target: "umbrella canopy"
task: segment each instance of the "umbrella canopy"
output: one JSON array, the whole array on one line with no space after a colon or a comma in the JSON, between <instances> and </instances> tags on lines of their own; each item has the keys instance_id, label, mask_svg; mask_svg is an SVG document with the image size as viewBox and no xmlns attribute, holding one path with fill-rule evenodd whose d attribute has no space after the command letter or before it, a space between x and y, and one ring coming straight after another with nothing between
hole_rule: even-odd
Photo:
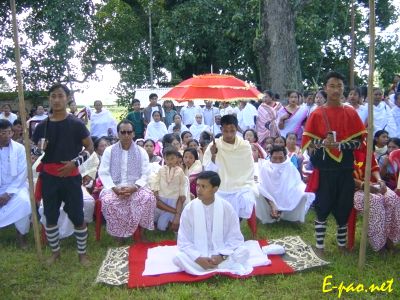
<instances>
[{"instance_id":1,"label":"umbrella canopy","mask_svg":"<svg viewBox=\"0 0 400 300\"><path fill-rule=\"evenodd\" d=\"M262 98L263 94L254 87L232 75L210 74L205 74L203 75L194 75L193 77L183 81L172 89L161 98L165 100L175 100L178 102L183 102L191 100L229 101L244 100L257 100Z\"/></svg>"}]
</instances>

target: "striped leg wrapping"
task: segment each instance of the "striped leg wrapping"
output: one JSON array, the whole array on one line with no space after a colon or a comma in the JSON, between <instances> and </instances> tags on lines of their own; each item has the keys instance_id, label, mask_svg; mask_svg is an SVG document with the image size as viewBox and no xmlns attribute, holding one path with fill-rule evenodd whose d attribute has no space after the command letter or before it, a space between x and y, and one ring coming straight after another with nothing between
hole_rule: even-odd
<instances>
[{"instance_id":1,"label":"striped leg wrapping","mask_svg":"<svg viewBox=\"0 0 400 300\"><path fill-rule=\"evenodd\" d=\"M46 236L50 247L52 251L52 252L56 252L60 250L60 245L59 230L58 226L55 226L55 227L48 228L50 227L45 227Z\"/></svg>"},{"instance_id":2,"label":"striped leg wrapping","mask_svg":"<svg viewBox=\"0 0 400 300\"><path fill-rule=\"evenodd\" d=\"M327 224L326 220L325 222L315 221L315 230L316 244L316 248L320 249L324 249L324 242Z\"/></svg>"},{"instance_id":3,"label":"striped leg wrapping","mask_svg":"<svg viewBox=\"0 0 400 300\"><path fill-rule=\"evenodd\" d=\"M337 242L338 246L343 247L346 245L347 239L347 225L342 225L344 226L338 226L337 228L337 232L336 236L337 238Z\"/></svg>"},{"instance_id":4,"label":"striped leg wrapping","mask_svg":"<svg viewBox=\"0 0 400 300\"><path fill-rule=\"evenodd\" d=\"M78 254L85 254L86 252L87 245L88 231L86 226L84 229L74 229L74 234L76 238L77 244L77 250Z\"/></svg>"}]
</instances>

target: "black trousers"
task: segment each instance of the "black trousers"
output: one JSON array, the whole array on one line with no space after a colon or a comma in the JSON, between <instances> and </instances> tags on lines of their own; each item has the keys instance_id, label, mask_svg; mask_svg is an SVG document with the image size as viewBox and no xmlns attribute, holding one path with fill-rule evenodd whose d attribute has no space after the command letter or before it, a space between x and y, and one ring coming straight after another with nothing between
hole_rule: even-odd
<instances>
[{"instance_id":1,"label":"black trousers","mask_svg":"<svg viewBox=\"0 0 400 300\"><path fill-rule=\"evenodd\" d=\"M322 222L326 220L331 212L335 218L338 225L341 226L346 225L353 205L355 185L352 173L353 169L344 169L346 170L332 171L320 170L319 188L316 194L315 208L318 220Z\"/></svg>"},{"instance_id":2,"label":"black trousers","mask_svg":"<svg viewBox=\"0 0 400 300\"><path fill-rule=\"evenodd\" d=\"M64 206L63 209L67 214L72 223L77 227L81 226L84 222L83 205L83 194L81 189L82 179L81 175L70 177L61 177L53 176L42 171L41 176L43 184L42 187L42 194L44 210L44 214L46 218L47 225L57 225L60 212L61 203L64 202Z\"/></svg>"}]
</instances>

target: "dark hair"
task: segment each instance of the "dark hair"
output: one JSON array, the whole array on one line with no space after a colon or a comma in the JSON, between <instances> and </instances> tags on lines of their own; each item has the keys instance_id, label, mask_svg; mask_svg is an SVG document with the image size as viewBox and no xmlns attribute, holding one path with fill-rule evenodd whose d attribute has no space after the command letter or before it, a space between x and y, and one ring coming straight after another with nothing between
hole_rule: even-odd
<instances>
[{"instance_id":1,"label":"dark hair","mask_svg":"<svg viewBox=\"0 0 400 300\"><path fill-rule=\"evenodd\" d=\"M282 136L277 136L276 138L275 136L274 143L275 144L276 139L280 138L283 139L283 140L286 146L286 138Z\"/></svg>"},{"instance_id":2,"label":"dark hair","mask_svg":"<svg viewBox=\"0 0 400 300\"><path fill-rule=\"evenodd\" d=\"M183 155L184 156L186 152L190 152L194 157L196 161L197 160L199 159L197 150L194 148L188 148L184 150Z\"/></svg>"},{"instance_id":3,"label":"dark hair","mask_svg":"<svg viewBox=\"0 0 400 300\"><path fill-rule=\"evenodd\" d=\"M314 96L315 96L315 92L312 90L308 90L304 92L304 97L306 98L311 95Z\"/></svg>"},{"instance_id":4,"label":"dark hair","mask_svg":"<svg viewBox=\"0 0 400 300\"><path fill-rule=\"evenodd\" d=\"M180 130L181 129L181 125L174 125L172 129L173 131L179 129Z\"/></svg>"},{"instance_id":5,"label":"dark hair","mask_svg":"<svg viewBox=\"0 0 400 300\"><path fill-rule=\"evenodd\" d=\"M183 141L184 136L188 133L192 135L190 136L193 136L191 132L189 131L185 131L181 133L181 140Z\"/></svg>"},{"instance_id":6,"label":"dark hair","mask_svg":"<svg viewBox=\"0 0 400 300\"><path fill-rule=\"evenodd\" d=\"M119 132L120 126L123 124L130 124L132 127L133 132L134 130L134 124L130 121L128 119L124 119L120 121L117 126L117 132Z\"/></svg>"},{"instance_id":7,"label":"dark hair","mask_svg":"<svg viewBox=\"0 0 400 300\"><path fill-rule=\"evenodd\" d=\"M154 148L156 144L155 143L152 139L146 139L144 142L144 146L147 142L151 142L153 145Z\"/></svg>"},{"instance_id":8,"label":"dark hair","mask_svg":"<svg viewBox=\"0 0 400 300\"><path fill-rule=\"evenodd\" d=\"M171 106L171 110L177 111L176 110L174 103L170 100L165 100L163 103L162 107L165 109L166 108L165 105L167 103L171 103L172 105Z\"/></svg>"},{"instance_id":9,"label":"dark hair","mask_svg":"<svg viewBox=\"0 0 400 300\"><path fill-rule=\"evenodd\" d=\"M400 147L400 138L394 137L392 138L390 138L388 142L388 144L391 142L395 144L399 147Z\"/></svg>"},{"instance_id":10,"label":"dark hair","mask_svg":"<svg viewBox=\"0 0 400 300\"><path fill-rule=\"evenodd\" d=\"M200 145L198 141L195 139L191 139L189 140L188 140L187 144L188 146L191 142L195 142L198 146Z\"/></svg>"},{"instance_id":11,"label":"dark hair","mask_svg":"<svg viewBox=\"0 0 400 300\"><path fill-rule=\"evenodd\" d=\"M282 146L278 146L274 145L270 151L271 152L269 152L271 156L272 156L274 152L283 152L284 156L288 155L287 154L287 152L286 147Z\"/></svg>"},{"instance_id":12,"label":"dark hair","mask_svg":"<svg viewBox=\"0 0 400 300\"><path fill-rule=\"evenodd\" d=\"M96 102L99 102L102 106L102 101L100 100L95 100L94 103L95 106Z\"/></svg>"},{"instance_id":13,"label":"dark hair","mask_svg":"<svg viewBox=\"0 0 400 300\"><path fill-rule=\"evenodd\" d=\"M182 121L182 116L178 113L176 113L173 118L173 121L177 115L178 116L181 118Z\"/></svg>"},{"instance_id":14,"label":"dark hair","mask_svg":"<svg viewBox=\"0 0 400 300\"><path fill-rule=\"evenodd\" d=\"M165 134L162 140L163 149L164 148L165 148L172 144L173 141L176 140L181 143L180 138L178 135L171 133L167 133L169 134Z\"/></svg>"},{"instance_id":15,"label":"dark hair","mask_svg":"<svg viewBox=\"0 0 400 300\"><path fill-rule=\"evenodd\" d=\"M136 99L133 99L131 104L132 106L136 103L139 103L140 105L140 100L135 98Z\"/></svg>"},{"instance_id":16,"label":"dark hair","mask_svg":"<svg viewBox=\"0 0 400 300\"><path fill-rule=\"evenodd\" d=\"M216 139L221 137L222 135L222 133L219 133L215 135L215 137Z\"/></svg>"},{"instance_id":17,"label":"dark hair","mask_svg":"<svg viewBox=\"0 0 400 300\"><path fill-rule=\"evenodd\" d=\"M149 100L155 97L159 98L157 97L159 96L155 93L151 93L149 96Z\"/></svg>"},{"instance_id":18,"label":"dark hair","mask_svg":"<svg viewBox=\"0 0 400 300\"><path fill-rule=\"evenodd\" d=\"M245 139L245 136L247 132L251 131L253 133L255 140L255 142L258 142L258 136L257 132L253 129L248 129L244 131L243 134L243 139Z\"/></svg>"},{"instance_id":19,"label":"dark hair","mask_svg":"<svg viewBox=\"0 0 400 300\"><path fill-rule=\"evenodd\" d=\"M199 140L200 144L200 146L204 148L207 145L211 142L211 137L213 136L209 133L205 131L201 132Z\"/></svg>"},{"instance_id":20,"label":"dark hair","mask_svg":"<svg viewBox=\"0 0 400 300\"><path fill-rule=\"evenodd\" d=\"M388 135L389 133L385 130L378 130L374 135L373 143L373 147L375 147L377 143L376 141L381 135L386 134Z\"/></svg>"},{"instance_id":21,"label":"dark hair","mask_svg":"<svg viewBox=\"0 0 400 300\"><path fill-rule=\"evenodd\" d=\"M63 89L67 97L69 97L71 93L68 87L67 86L60 83L57 83L53 85L49 88L48 95L49 95L54 91L59 88Z\"/></svg>"},{"instance_id":22,"label":"dark hair","mask_svg":"<svg viewBox=\"0 0 400 300\"><path fill-rule=\"evenodd\" d=\"M2 104L1 107L5 107L8 106L10 110L12 109L11 105L8 103L4 103L6 104Z\"/></svg>"},{"instance_id":23,"label":"dark hair","mask_svg":"<svg viewBox=\"0 0 400 300\"><path fill-rule=\"evenodd\" d=\"M325 77L323 84L325 86L330 78L335 78L340 80L344 82L345 82L345 78L344 75L338 72L334 71L330 71L330 73L329 71Z\"/></svg>"},{"instance_id":24,"label":"dark hair","mask_svg":"<svg viewBox=\"0 0 400 300\"><path fill-rule=\"evenodd\" d=\"M217 173L213 171L203 171L197 175L196 180L202 179L207 180L208 180L210 184L214 187L219 187L221 183L221 180L218 174L219 173Z\"/></svg>"},{"instance_id":25,"label":"dark hair","mask_svg":"<svg viewBox=\"0 0 400 300\"><path fill-rule=\"evenodd\" d=\"M318 93L322 95L325 100L327 99L327 93L323 90L319 90L316 94L317 96Z\"/></svg>"},{"instance_id":26,"label":"dark hair","mask_svg":"<svg viewBox=\"0 0 400 300\"><path fill-rule=\"evenodd\" d=\"M166 157L170 155L175 155L176 157L180 157L180 154L175 148L171 147L167 147L163 149L163 157Z\"/></svg>"},{"instance_id":27,"label":"dark hair","mask_svg":"<svg viewBox=\"0 0 400 300\"><path fill-rule=\"evenodd\" d=\"M221 119L221 127L223 127L225 125L231 125L231 124L235 125L236 128L238 128L238 120L236 116L228 114L229 115L224 115Z\"/></svg>"},{"instance_id":28,"label":"dark hair","mask_svg":"<svg viewBox=\"0 0 400 300\"><path fill-rule=\"evenodd\" d=\"M5 130L3 129L11 128L12 126L11 122L7 121L9 120L4 119L0 119L0 130Z\"/></svg>"},{"instance_id":29,"label":"dark hair","mask_svg":"<svg viewBox=\"0 0 400 300\"><path fill-rule=\"evenodd\" d=\"M156 110L152 112L152 116L153 118L155 114L157 113L161 116L159 117L162 117L162 115L160 111Z\"/></svg>"},{"instance_id":30,"label":"dark hair","mask_svg":"<svg viewBox=\"0 0 400 300\"><path fill-rule=\"evenodd\" d=\"M353 91L357 94L358 94L358 95L361 99L361 92L360 88L356 87L351 88L349 89L349 93Z\"/></svg>"},{"instance_id":31,"label":"dark hair","mask_svg":"<svg viewBox=\"0 0 400 300\"><path fill-rule=\"evenodd\" d=\"M286 138L285 141L287 139L289 135L294 135L297 140L297 134L294 132L289 132L286 134Z\"/></svg>"},{"instance_id":32,"label":"dark hair","mask_svg":"<svg viewBox=\"0 0 400 300\"><path fill-rule=\"evenodd\" d=\"M109 142L107 138L108 137L103 137L105 136L98 138L95 139L93 143L94 145L94 150L97 150L101 141L104 141Z\"/></svg>"},{"instance_id":33,"label":"dark hair","mask_svg":"<svg viewBox=\"0 0 400 300\"><path fill-rule=\"evenodd\" d=\"M20 119L16 119L13 123L12 125L14 126L17 125L22 125L22 123Z\"/></svg>"},{"instance_id":34,"label":"dark hair","mask_svg":"<svg viewBox=\"0 0 400 300\"><path fill-rule=\"evenodd\" d=\"M75 100L71 100L67 103L69 107L70 106L73 104L71 103L75 103L76 105L76 101Z\"/></svg>"},{"instance_id":35,"label":"dark hair","mask_svg":"<svg viewBox=\"0 0 400 300\"><path fill-rule=\"evenodd\" d=\"M400 92L396 92L394 96L394 100L396 103L396 101L400 96Z\"/></svg>"},{"instance_id":36,"label":"dark hair","mask_svg":"<svg viewBox=\"0 0 400 300\"><path fill-rule=\"evenodd\" d=\"M298 91L294 90L288 90L286 94L287 97L289 98L292 93L296 93L298 100L300 97L300 93Z\"/></svg>"},{"instance_id":37,"label":"dark hair","mask_svg":"<svg viewBox=\"0 0 400 300\"><path fill-rule=\"evenodd\" d=\"M270 90L264 90L263 92L264 94L268 94L273 100L274 97L274 93Z\"/></svg>"}]
</instances>

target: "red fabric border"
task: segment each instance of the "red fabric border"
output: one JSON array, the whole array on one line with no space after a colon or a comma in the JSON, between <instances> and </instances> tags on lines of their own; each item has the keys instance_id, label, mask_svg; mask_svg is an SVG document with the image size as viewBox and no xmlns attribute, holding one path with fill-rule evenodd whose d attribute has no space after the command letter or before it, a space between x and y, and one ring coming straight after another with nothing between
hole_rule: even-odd
<instances>
[{"instance_id":1,"label":"red fabric border","mask_svg":"<svg viewBox=\"0 0 400 300\"><path fill-rule=\"evenodd\" d=\"M290 266L286 264L280 256L272 255L274 256L268 256L272 263L268 266L262 266L254 268L253 272L245 276L240 276L227 273L220 273L216 272L200 276L194 276L184 272L165 274L154 276L142 276L144 269L147 256L147 250L152 247L168 245L176 245L176 241L164 241L156 243L139 243L131 246L129 250L129 273L128 288L138 288L163 285L164 284L178 282L193 282L202 281L217 275L224 275L233 278L246 278L261 275L284 274L290 274L295 272ZM264 246L268 243L264 240L259 240L260 246Z\"/></svg>"}]
</instances>

